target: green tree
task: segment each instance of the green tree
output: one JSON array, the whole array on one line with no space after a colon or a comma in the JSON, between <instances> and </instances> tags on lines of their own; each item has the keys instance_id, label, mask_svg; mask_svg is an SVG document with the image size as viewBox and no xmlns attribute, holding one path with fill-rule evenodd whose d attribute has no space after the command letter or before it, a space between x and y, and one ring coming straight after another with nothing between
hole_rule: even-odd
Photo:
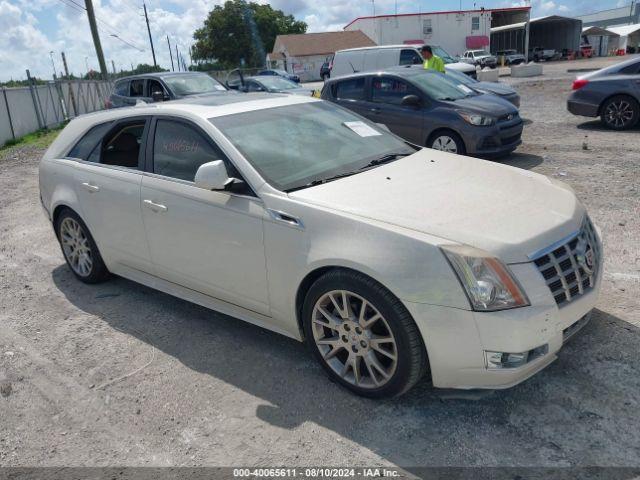
<instances>
[{"instance_id":1,"label":"green tree","mask_svg":"<svg viewBox=\"0 0 640 480\"><path fill-rule=\"evenodd\" d=\"M228 68L239 66L244 61L246 67L257 67L265 65L266 53L272 51L276 36L280 34L292 34L305 33L308 25L302 21L296 21L294 17L279 10L275 10L269 5L264 5L244 0L227 0L223 6L215 6L206 19L203 26L195 31L194 36L196 42L193 48L193 59L219 63Z\"/></svg>"}]
</instances>

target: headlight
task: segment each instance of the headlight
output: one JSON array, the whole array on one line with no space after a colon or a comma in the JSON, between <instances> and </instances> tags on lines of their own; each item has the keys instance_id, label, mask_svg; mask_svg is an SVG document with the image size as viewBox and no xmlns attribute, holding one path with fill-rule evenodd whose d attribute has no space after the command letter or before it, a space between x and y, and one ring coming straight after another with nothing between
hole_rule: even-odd
<instances>
[{"instance_id":1,"label":"headlight","mask_svg":"<svg viewBox=\"0 0 640 480\"><path fill-rule=\"evenodd\" d=\"M448 245L441 248L456 273L459 280L466 292L474 311L494 311L515 308L529 305L529 301L526 295L506 265L488 253L470 246L458 245Z\"/></svg>"},{"instance_id":2,"label":"headlight","mask_svg":"<svg viewBox=\"0 0 640 480\"><path fill-rule=\"evenodd\" d=\"M489 126L494 124L495 120L491 117L481 115L463 111L456 111L467 123L478 126Z\"/></svg>"}]
</instances>

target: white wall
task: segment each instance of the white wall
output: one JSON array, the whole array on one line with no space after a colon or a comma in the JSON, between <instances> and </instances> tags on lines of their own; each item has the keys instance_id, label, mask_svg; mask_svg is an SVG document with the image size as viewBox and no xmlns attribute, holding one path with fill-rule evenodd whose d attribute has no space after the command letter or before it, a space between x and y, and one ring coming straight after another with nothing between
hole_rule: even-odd
<instances>
[{"instance_id":1,"label":"white wall","mask_svg":"<svg viewBox=\"0 0 640 480\"><path fill-rule=\"evenodd\" d=\"M490 36L491 17L490 12L463 12L461 13L451 13L412 15L393 17L385 17L358 19L346 28L346 30L361 30L380 45L401 44L409 40L421 40L429 44L439 45L452 55L461 55L467 50L466 43L466 36ZM472 17L479 17L479 26L478 30L472 30ZM425 24L427 20L431 21L432 34L425 33Z\"/></svg>"},{"instance_id":2,"label":"white wall","mask_svg":"<svg viewBox=\"0 0 640 480\"><path fill-rule=\"evenodd\" d=\"M302 82L316 81L321 80L320 73L320 69L325 60L328 55L314 55L316 56L293 57L288 57L286 70L299 76ZM276 63L275 67L284 69L284 61L278 60Z\"/></svg>"}]
</instances>

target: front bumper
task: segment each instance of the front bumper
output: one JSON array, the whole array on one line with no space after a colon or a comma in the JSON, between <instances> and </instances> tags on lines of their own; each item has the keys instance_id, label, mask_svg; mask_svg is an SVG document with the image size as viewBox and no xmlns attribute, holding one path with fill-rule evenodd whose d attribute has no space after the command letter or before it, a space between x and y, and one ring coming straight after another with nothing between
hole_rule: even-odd
<instances>
[{"instance_id":1,"label":"front bumper","mask_svg":"<svg viewBox=\"0 0 640 480\"><path fill-rule=\"evenodd\" d=\"M474 154L485 156L498 156L507 154L515 150L522 142L521 137L523 129L523 122L518 119L517 121L509 124L501 124L490 127L474 127L471 136L465 138L467 146L467 153Z\"/></svg>"},{"instance_id":2,"label":"front bumper","mask_svg":"<svg viewBox=\"0 0 640 480\"><path fill-rule=\"evenodd\" d=\"M427 349L434 387L469 389L477 388L500 389L511 387L527 379L554 361L564 342L581 327L585 324L591 311L595 306L601 283L602 268L599 268L594 288L577 299L561 307L557 306L539 271L533 263L510 265L512 271L527 293L532 306L495 312L477 312L446 307L405 302L421 333ZM546 345L543 353L522 366L514 368L492 369L487 366L486 352L525 352L538 349Z\"/></svg>"}]
</instances>

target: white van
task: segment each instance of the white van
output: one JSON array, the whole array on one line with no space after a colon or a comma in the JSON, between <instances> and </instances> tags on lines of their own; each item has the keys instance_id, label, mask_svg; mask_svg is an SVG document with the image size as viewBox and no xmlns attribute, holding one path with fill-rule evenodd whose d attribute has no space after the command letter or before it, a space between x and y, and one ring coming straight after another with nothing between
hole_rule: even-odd
<instances>
[{"instance_id":1,"label":"white van","mask_svg":"<svg viewBox=\"0 0 640 480\"><path fill-rule=\"evenodd\" d=\"M413 45L387 45L340 50L335 53L331 74L332 78L360 72L373 71L401 65L423 64L423 60L420 49ZM442 58L447 68L460 71L474 78L476 77L476 68L468 63L458 62L439 46L431 45L433 53Z\"/></svg>"}]
</instances>

